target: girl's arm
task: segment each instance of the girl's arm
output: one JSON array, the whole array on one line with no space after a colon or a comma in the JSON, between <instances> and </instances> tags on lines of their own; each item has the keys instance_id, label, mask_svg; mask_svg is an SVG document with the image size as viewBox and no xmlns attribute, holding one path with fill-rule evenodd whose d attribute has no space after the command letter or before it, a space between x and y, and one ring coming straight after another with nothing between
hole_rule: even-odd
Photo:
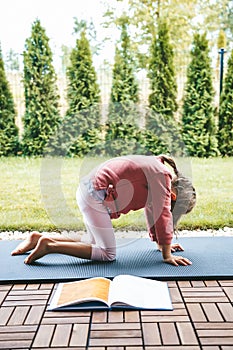
<instances>
[{"instance_id":1,"label":"girl's arm","mask_svg":"<svg viewBox=\"0 0 233 350\"><path fill-rule=\"evenodd\" d=\"M188 259L186 258L185 257L172 255L172 252L177 250L180 251L184 249L179 245L181 244L162 244L164 245L159 245L159 250L161 250L164 261L165 262L176 266L181 265L185 265L183 266L190 265L193 263Z\"/></svg>"}]
</instances>

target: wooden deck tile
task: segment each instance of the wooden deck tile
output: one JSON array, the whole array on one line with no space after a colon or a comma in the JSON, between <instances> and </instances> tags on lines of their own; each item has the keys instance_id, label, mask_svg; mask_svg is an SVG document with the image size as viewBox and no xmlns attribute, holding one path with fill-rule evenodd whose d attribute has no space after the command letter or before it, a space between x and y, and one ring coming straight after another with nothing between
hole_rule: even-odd
<instances>
[{"instance_id":1,"label":"wooden deck tile","mask_svg":"<svg viewBox=\"0 0 233 350\"><path fill-rule=\"evenodd\" d=\"M72 325L70 324L66 324L64 325L57 325L55 330L51 344L51 347L66 347L68 346L71 333L72 329Z\"/></svg>"},{"instance_id":2,"label":"wooden deck tile","mask_svg":"<svg viewBox=\"0 0 233 350\"><path fill-rule=\"evenodd\" d=\"M44 312L45 308L44 304L43 306L39 305L36 305L31 307L29 312L25 320L24 324L27 325L37 325L39 324Z\"/></svg>"},{"instance_id":3,"label":"wooden deck tile","mask_svg":"<svg viewBox=\"0 0 233 350\"><path fill-rule=\"evenodd\" d=\"M206 349L208 349L207 345L208 346L216 346L231 345L233 349L233 324L232 322L226 323L228 322L220 322L222 323L214 322L208 322L206 323L195 323L195 327L197 332L197 334L202 345L206 345Z\"/></svg>"},{"instance_id":4,"label":"wooden deck tile","mask_svg":"<svg viewBox=\"0 0 233 350\"><path fill-rule=\"evenodd\" d=\"M0 326L8 325L7 324L7 323L10 317L14 310L14 308L12 307L0 307Z\"/></svg>"},{"instance_id":5,"label":"wooden deck tile","mask_svg":"<svg viewBox=\"0 0 233 350\"><path fill-rule=\"evenodd\" d=\"M70 346L77 346L75 347L81 346L85 347L88 341L89 324L75 324L72 331L70 343Z\"/></svg>"},{"instance_id":6,"label":"wooden deck tile","mask_svg":"<svg viewBox=\"0 0 233 350\"><path fill-rule=\"evenodd\" d=\"M227 329L225 330L231 329L233 333L233 323L229 322L220 323L214 322L204 322L206 323L201 322L199 323L194 323L195 329L199 330L206 329Z\"/></svg>"},{"instance_id":7,"label":"wooden deck tile","mask_svg":"<svg viewBox=\"0 0 233 350\"><path fill-rule=\"evenodd\" d=\"M72 347L45 347L42 349L41 347L37 348L34 348L33 346L33 350L52 350L50 349L55 350L65 350L69 349L78 350L87 350L87 349L86 347L77 347L79 348L74 347L70 348ZM22 350L20 349L13 349L16 350ZM88 347L88 350L90 349ZM96 347L95 350L97 350ZM31 347L30 350L32 349Z\"/></svg>"},{"instance_id":8,"label":"wooden deck tile","mask_svg":"<svg viewBox=\"0 0 233 350\"><path fill-rule=\"evenodd\" d=\"M214 286L218 286L219 285L217 281L213 280L206 280L208 281L204 281L204 282L207 287Z\"/></svg>"},{"instance_id":9,"label":"wooden deck tile","mask_svg":"<svg viewBox=\"0 0 233 350\"><path fill-rule=\"evenodd\" d=\"M99 323L93 324L92 322L91 327L91 332L97 330L107 331L112 330L117 330L121 329L126 330L140 330L141 328L141 327L140 323L128 323L124 322L126 323L121 323L119 326L119 323L107 323L97 324Z\"/></svg>"},{"instance_id":10,"label":"wooden deck tile","mask_svg":"<svg viewBox=\"0 0 233 350\"><path fill-rule=\"evenodd\" d=\"M46 311L43 318L41 322L41 324L68 324L81 323L81 324L85 323L89 324L90 320L90 312L85 313L73 312L62 312L54 311L56 312L50 311Z\"/></svg>"},{"instance_id":11,"label":"wooden deck tile","mask_svg":"<svg viewBox=\"0 0 233 350\"><path fill-rule=\"evenodd\" d=\"M102 323L107 322L108 313L106 312L99 312L101 311L93 313L92 319L92 323Z\"/></svg>"},{"instance_id":12,"label":"wooden deck tile","mask_svg":"<svg viewBox=\"0 0 233 350\"><path fill-rule=\"evenodd\" d=\"M125 311L124 316L125 322L140 322L140 316L138 311Z\"/></svg>"},{"instance_id":13,"label":"wooden deck tile","mask_svg":"<svg viewBox=\"0 0 233 350\"><path fill-rule=\"evenodd\" d=\"M86 350L194 350L233 350L233 281L182 281L176 282L172 281L168 283L174 309L173 311L130 311L90 312L54 312L46 311L47 303L54 288L54 284L42 284L0 285L0 349L21 350L61 350L65 349Z\"/></svg>"},{"instance_id":14,"label":"wooden deck tile","mask_svg":"<svg viewBox=\"0 0 233 350\"><path fill-rule=\"evenodd\" d=\"M189 312L191 319L195 322L202 322L207 321L207 319L203 310L200 304L198 303L194 303L190 304L186 304L186 306Z\"/></svg>"},{"instance_id":15,"label":"wooden deck tile","mask_svg":"<svg viewBox=\"0 0 233 350\"><path fill-rule=\"evenodd\" d=\"M177 332L176 327L174 323L162 323L159 325L161 334L162 342L165 345L178 345L180 344L179 337Z\"/></svg>"},{"instance_id":16,"label":"wooden deck tile","mask_svg":"<svg viewBox=\"0 0 233 350\"><path fill-rule=\"evenodd\" d=\"M227 302L228 300L226 295L222 289L221 287L204 287L202 288L198 287L196 288L181 288L181 291L185 302L188 303L196 303L198 298L198 303L208 303L208 302L212 303L223 302Z\"/></svg>"},{"instance_id":17,"label":"wooden deck tile","mask_svg":"<svg viewBox=\"0 0 233 350\"><path fill-rule=\"evenodd\" d=\"M172 311L141 311L141 318L143 323L150 322L182 322L189 321L189 317L187 311L184 306L183 304L178 304L175 306L174 304L174 310Z\"/></svg>"},{"instance_id":18,"label":"wooden deck tile","mask_svg":"<svg viewBox=\"0 0 233 350\"><path fill-rule=\"evenodd\" d=\"M8 325L19 325L23 324L26 317L29 311L29 307L21 306L20 306L16 308L15 309L10 318L8 322Z\"/></svg>"},{"instance_id":19,"label":"wooden deck tile","mask_svg":"<svg viewBox=\"0 0 233 350\"><path fill-rule=\"evenodd\" d=\"M112 330L114 329L104 330L93 330L92 328L91 334L91 338L103 338L101 337L108 338L118 338L119 336L122 338L136 337L137 338L141 337L141 329L136 329L138 330L132 329L124 329L121 327L120 329ZM119 329L119 326L118 327Z\"/></svg>"},{"instance_id":20,"label":"wooden deck tile","mask_svg":"<svg viewBox=\"0 0 233 350\"><path fill-rule=\"evenodd\" d=\"M219 310L216 305L217 304L211 303L203 303L202 306L207 318L209 322L222 322L224 321L222 316Z\"/></svg>"},{"instance_id":21,"label":"wooden deck tile","mask_svg":"<svg viewBox=\"0 0 233 350\"><path fill-rule=\"evenodd\" d=\"M177 284L180 288L188 287L192 287L191 282L189 281L178 281Z\"/></svg>"},{"instance_id":22,"label":"wooden deck tile","mask_svg":"<svg viewBox=\"0 0 233 350\"><path fill-rule=\"evenodd\" d=\"M203 350L198 346L180 346L182 345L177 346L173 346L167 345L169 346L164 346L160 345L162 346L150 347L145 346L144 350ZM130 350L130 348L126 348L129 350ZM141 348L140 350L142 350Z\"/></svg>"},{"instance_id":23,"label":"wooden deck tile","mask_svg":"<svg viewBox=\"0 0 233 350\"><path fill-rule=\"evenodd\" d=\"M12 286L12 290L25 290L27 286L27 284L15 284Z\"/></svg>"},{"instance_id":24,"label":"wooden deck tile","mask_svg":"<svg viewBox=\"0 0 233 350\"><path fill-rule=\"evenodd\" d=\"M147 346L157 346L161 345L161 341L159 329L157 323L143 323L142 326L143 336L144 340L144 344Z\"/></svg>"},{"instance_id":25,"label":"wooden deck tile","mask_svg":"<svg viewBox=\"0 0 233 350\"><path fill-rule=\"evenodd\" d=\"M233 305L229 303L219 303L218 306L223 315L223 316L226 322L227 321L233 322Z\"/></svg>"},{"instance_id":26,"label":"wooden deck tile","mask_svg":"<svg viewBox=\"0 0 233 350\"><path fill-rule=\"evenodd\" d=\"M197 287L205 287L205 282L203 281L196 280L198 281L191 281L192 287L196 288Z\"/></svg>"},{"instance_id":27,"label":"wooden deck tile","mask_svg":"<svg viewBox=\"0 0 233 350\"><path fill-rule=\"evenodd\" d=\"M182 297L179 290L177 289L179 288L170 288L169 290L172 302L175 303L182 303L183 301Z\"/></svg>"},{"instance_id":28,"label":"wooden deck tile","mask_svg":"<svg viewBox=\"0 0 233 350\"><path fill-rule=\"evenodd\" d=\"M15 339L5 341L7 340L0 341L0 348L1 350L8 349L6 350L13 349L28 349L30 348L31 340L20 340Z\"/></svg>"},{"instance_id":29,"label":"wooden deck tile","mask_svg":"<svg viewBox=\"0 0 233 350\"><path fill-rule=\"evenodd\" d=\"M89 342L89 346L98 346L102 345L106 346L116 347L118 348L125 345L135 346L136 345L142 345L142 336L140 323L120 322L122 323L116 321L115 323L111 322L112 323L93 323L91 324Z\"/></svg>"},{"instance_id":30,"label":"wooden deck tile","mask_svg":"<svg viewBox=\"0 0 233 350\"><path fill-rule=\"evenodd\" d=\"M223 289L225 293L231 302L233 302L233 287L223 287Z\"/></svg>"},{"instance_id":31,"label":"wooden deck tile","mask_svg":"<svg viewBox=\"0 0 233 350\"><path fill-rule=\"evenodd\" d=\"M217 282L222 286L229 287L233 287L233 280L221 280Z\"/></svg>"},{"instance_id":32,"label":"wooden deck tile","mask_svg":"<svg viewBox=\"0 0 233 350\"><path fill-rule=\"evenodd\" d=\"M211 345L211 344L223 346L221 345L229 345L233 346L233 337L227 337L223 336L225 337L210 337L200 338L201 344L204 345Z\"/></svg>"},{"instance_id":33,"label":"wooden deck tile","mask_svg":"<svg viewBox=\"0 0 233 350\"><path fill-rule=\"evenodd\" d=\"M1 291L0 289L0 305L1 305L8 293L8 290Z\"/></svg>"},{"instance_id":34,"label":"wooden deck tile","mask_svg":"<svg viewBox=\"0 0 233 350\"><path fill-rule=\"evenodd\" d=\"M37 284L30 283L32 284L27 284L26 289L27 290L38 290L40 288L40 284L36 283Z\"/></svg>"},{"instance_id":35,"label":"wooden deck tile","mask_svg":"<svg viewBox=\"0 0 233 350\"><path fill-rule=\"evenodd\" d=\"M118 337L112 338L106 338L103 333L101 338L90 338L89 344L91 345L89 346L111 346L111 350L115 345L115 347L124 346L136 346L141 345L142 347L142 339L141 337L137 338L133 337L127 337L129 338L123 337L123 339L120 331L118 334Z\"/></svg>"},{"instance_id":36,"label":"wooden deck tile","mask_svg":"<svg viewBox=\"0 0 233 350\"><path fill-rule=\"evenodd\" d=\"M123 322L124 316L124 315L123 311L109 311L108 316L108 322L114 322L112 323L119 322Z\"/></svg>"},{"instance_id":37,"label":"wooden deck tile","mask_svg":"<svg viewBox=\"0 0 233 350\"><path fill-rule=\"evenodd\" d=\"M11 284L9 285L10 284L6 285L8 284L4 285L0 284L0 291L7 291L11 290L12 286Z\"/></svg>"},{"instance_id":38,"label":"wooden deck tile","mask_svg":"<svg viewBox=\"0 0 233 350\"><path fill-rule=\"evenodd\" d=\"M30 348L30 346L36 330L36 327L20 326L7 326L5 327L0 327L0 349L25 349Z\"/></svg>"},{"instance_id":39,"label":"wooden deck tile","mask_svg":"<svg viewBox=\"0 0 233 350\"><path fill-rule=\"evenodd\" d=\"M178 332L181 339L181 343L184 345L193 345L198 344L198 341L195 334L191 324L189 323L191 322L178 322L177 325Z\"/></svg>"},{"instance_id":40,"label":"wooden deck tile","mask_svg":"<svg viewBox=\"0 0 233 350\"><path fill-rule=\"evenodd\" d=\"M39 329L37 333L34 341L32 345L32 348L36 347L44 349L45 347L49 347L50 345L51 340L55 327L55 325L40 325Z\"/></svg>"}]
</instances>

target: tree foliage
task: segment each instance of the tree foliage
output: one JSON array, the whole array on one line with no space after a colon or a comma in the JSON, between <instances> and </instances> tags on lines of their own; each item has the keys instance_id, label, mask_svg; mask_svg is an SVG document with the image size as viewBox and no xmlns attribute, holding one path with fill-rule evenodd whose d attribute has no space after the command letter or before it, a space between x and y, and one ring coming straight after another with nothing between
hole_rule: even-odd
<instances>
[{"instance_id":1,"label":"tree foliage","mask_svg":"<svg viewBox=\"0 0 233 350\"><path fill-rule=\"evenodd\" d=\"M148 77L150 78L151 92L149 96L149 107L154 111L159 114L169 117L173 118L178 106L176 101L177 89L175 74L174 63L173 61L174 57L173 48L170 42L168 26L165 20L160 20L157 35L153 38L151 48L151 52L149 62L149 66Z\"/></svg>"},{"instance_id":2,"label":"tree foliage","mask_svg":"<svg viewBox=\"0 0 233 350\"><path fill-rule=\"evenodd\" d=\"M135 74L135 65L131 50L130 38L127 29L128 25L126 17L122 17L120 25L121 25L121 35L119 44L116 46L115 55L115 59L112 76L112 83L108 116L106 134L107 152L113 155L117 155L136 152L135 150L137 143L137 133L139 120L140 116L138 104L139 99L138 84Z\"/></svg>"},{"instance_id":3,"label":"tree foliage","mask_svg":"<svg viewBox=\"0 0 233 350\"><path fill-rule=\"evenodd\" d=\"M214 92L212 84L212 72L209 55L208 40L207 42L206 34L195 33L193 41L193 46L191 52L191 60L187 74L187 83L186 83L182 117L182 130L183 138L187 151L190 156L206 157L215 156L217 152L216 131L214 109Z\"/></svg>"},{"instance_id":4,"label":"tree foliage","mask_svg":"<svg viewBox=\"0 0 233 350\"><path fill-rule=\"evenodd\" d=\"M224 156L233 156L233 49L230 56L228 60L227 71L224 82L223 89L220 99L220 105L218 131L218 140L220 153Z\"/></svg>"},{"instance_id":5,"label":"tree foliage","mask_svg":"<svg viewBox=\"0 0 233 350\"><path fill-rule=\"evenodd\" d=\"M6 61L6 65L5 65L7 70L12 71L18 71L20 70L19 55L12 49L10 49L7 54Z\"/></svg>"},{"instance_id":6,"label":"tree foliage","mask_svg":"<svg viewBox=\"0 0 233 350\"><path fill-rule=\"evenodd\" d=\"M216 44L217 34L221 28L225 32L227 40L230 44L233 38L233 25L232 21L233 17L233 4L232 0L206 0L204 1L198 0L197 13L202 20L200 24L208 33L209 40L211 44Z\"/></svg>"},{"instance_id":7,"label":"tree foliage","mask_svg":"<svg viewBox=\"0 0 233 350\"><path fill-rule=\"evenodd\" d=\"M180 147L180 136L178 128L176 127L175 114L178 106L176 101L177 95L177 88L175 75L173 47L170 43L169 34L167 23L165 20L160 19L157 34L152 41L149 62L148 76L150 81L149 109L146 115L146 129L152 131L157 137L160 144L165 144L167 149L169 149L175 153Z\"/></svg>"},{"instance_id":8,"label":"tree foliage","mask_svg":"<svg viewBox=\"0 0 233 350\"><path fill-rule=\"evenodd\" d=\"M4 64L2 55L1 46L0 48L0 156L5 156L16 155L19 149L18 129L15 123L16 113L13 98L7 78L5 72Z\"/></svg>"},{"instance_id":9,"label":"tree foliage","mask_svg":"<svg viewBox=\"0 0 233 350\"><path fill-rule=\"evenodd\" d=\"M72 50L70 58L70 65L67 69L68 86L67 91L68 109L63 123L66 137L69 144L69 154L82 156L90 152L95 147L97 143L101 141L99 136L100 120L100 91L97 80L97 76L93 65L91 52L89 42L87 39L85 29L81 33L80 38L76 40L76 47Z\"/></svg>"},{"instance_id":10,"label":"tree foliage","mask_svg":"<svg viewBox=\"0 0 233 350\"><path fill-rule=\"evenodd\" d=\"M54 68L52 64L52 53L49 44L49 40L44 29L41 25L40 21L37 19L32 26L31 36L26 41L24 55L24 79L25 105L26 109L23 121L24 128L23 139L23 150L25 155L42 155L50 138L56 130L60 122L60 118L59 114L58 105L59 98L56 83L56 76Z\"/></svg>"},{"instance_id":11,"label":"tree foliage","mask_svg":"<svg viewBox=\"0 0 233 350\"><path fill-rule=\"evenodd\" d=\"M216 46L217 33L221 27L227 35L228 43L232 42L233 36L233 4L232 0L181 0L128 0L128 6L125 10L128 16L130 25L130 32L134 54L137 55L141 68L146 68L148 63L148 57L147 53L152 39L155 35L157 31L158 21L159 18L166 18L169 28L171 38L171 42L174 48L176 54L174 58L175 64L177 68L177 72L182 74L184 70L189 62L189 48L192 42L193 35L196 30L202 29L207 31L213 47ZM110 28L113 24L117 25L121 12L116 10L123 2L123 0L115 0L112 6L106 1L106 11L104 16L105 20L104 25ZM124 7L126 6L124 1Z\"/></svg>"},{"instance_id":12,"label":"tree foliage","mask_svg":"<svg viewBox=\"0 0 233 350\"><path fill-rule=\"evenodd\" d=\"M191 0L185 0L181 2L178 0L165 1L157 0L129 0L128 3L127 13L129 24L129 30L135 57L137 57L140 68L147 68L148 62L148 57L147 53L150 46L152 38L154 38L157 32L158 22L159 18L166 18L169 26L171 37L171 44L175 47L176 51L181 52L183 56L186 56L186 48L190 45L191 41L189 33L193 26L192 20L195 15L195 5L197 0L189 1ZM114 23L117 25L119 21L119 13L115 10L118 4L122 2L122 0L116 2L111 7L108 3L108 9L105 14L105 25L109 27ZM181 59L178 55L174 58L176 63ZM178 69L181 64L177 64Z\"/></svg>"}]
</instances>

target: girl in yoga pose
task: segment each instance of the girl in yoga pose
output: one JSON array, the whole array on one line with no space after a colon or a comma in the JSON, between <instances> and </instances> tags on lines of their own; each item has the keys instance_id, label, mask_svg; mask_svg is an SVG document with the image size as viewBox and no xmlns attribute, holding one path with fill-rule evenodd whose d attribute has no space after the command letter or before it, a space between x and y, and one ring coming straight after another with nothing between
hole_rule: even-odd
<instances>
[{"instance_id":1,"label":"girl in yoga pose","mask_svg":"<svg viewBox=\"0 0 233 350\"><path fill-rule=\"evenodd\" d=\"M190 265L191 261L184 257L173 255L172 252L184 250L179 243L172 244L173 233L182 214L190 213L196 202L196 192L190 180L182 175L178 170L175 161L170 157L164 155L156 156L149 156L134 155L130 156L117 157L105 162L80 181L76 196L78 205L83 217L88 235L88 239L73 240L64 236L50 237L34 232L12 252L12 255L23 254L28 251L33 250L24 261L27 265L49 253L57 253L71 255L81 258L102 261L113 261L116 257L116 244L113 226L111 220L117 218L122 214L126 214L131 210L137 210L144 208L148 232L151 240L156 242L159 249L162 253L164 262L175 265ZM173 168L173 176L165 162Z\"/></svg>"}]
</instances>

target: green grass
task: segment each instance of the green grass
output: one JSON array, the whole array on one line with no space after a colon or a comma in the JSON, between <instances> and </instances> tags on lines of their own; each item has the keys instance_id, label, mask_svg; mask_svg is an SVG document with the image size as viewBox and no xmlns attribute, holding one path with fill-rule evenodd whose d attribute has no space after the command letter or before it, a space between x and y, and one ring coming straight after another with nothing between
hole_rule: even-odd
<instances>
[{"instance_id":1,"label":"green grass","mask_svg":"<svg viewBox=\"0 0 233 350\"><path fill-rule=\"evenodd\" d=\"M79 180L79 176L89 172L94 166L104 160L56 159L49 159L45 160L38 158L0 158L0 181L1 185L0 198L0 231L11 230L34 230L47 231L64 229L71 230L79 230L84 228L82 220L75 199L75 195ZM179 225L179 229L195 229L220 228L225 226L233 227L233 158L226 158L200 159L192 158L179 163L180 167L192 178L197 191L197 205L191 213L183 217ZM121 230L146 230L143 210L126 214L119 219L113 221L115 228Z\"/></svg>"}]
</instances>

